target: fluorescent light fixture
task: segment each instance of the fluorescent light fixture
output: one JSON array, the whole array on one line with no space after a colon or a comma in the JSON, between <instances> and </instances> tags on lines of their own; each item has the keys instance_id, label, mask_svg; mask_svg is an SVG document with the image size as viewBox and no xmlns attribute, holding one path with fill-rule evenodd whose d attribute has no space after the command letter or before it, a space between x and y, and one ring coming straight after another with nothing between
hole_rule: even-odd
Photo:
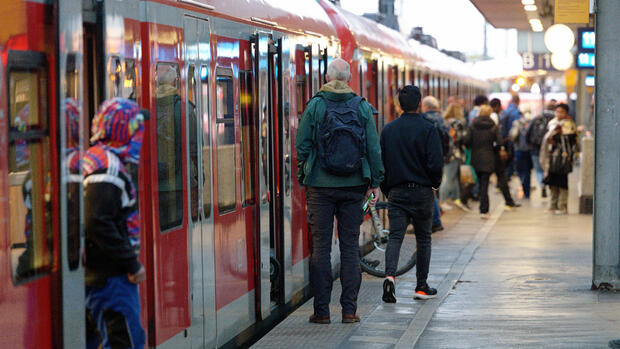
<instances>
[{"instance_id":1,"label":"fluorescent light fixture","mask_svg":"<svg viewBox=\"0 0 620 349\"><path fill-rule=\"evenodd\" d=\"M532 18L534 19L530 19L529 22L534 32L542 32L543 30L543 26L541 20L537 18Z\"/></svg>"},{"instance_id":2,"label":"fluorescent light fixture","mask_svg":"<svg viewBox=\"0 0 620 349\"><path fill-rule=\"evenodd\" d=\"M535 11L537 10L537 6L535 5L525 5L524 7L525 11Z\"/></svg>"},{"instance_id":3,"label":"fluorescent light fixture","mask_svg":"<svg viewBox=\"0 0 620 349\"><path fill-rule=\"evenodd\" d=\"M522 4L525 5L534 5L535 3L535 1L533 0L521 0Z\"/></svg>"}]
</instances>

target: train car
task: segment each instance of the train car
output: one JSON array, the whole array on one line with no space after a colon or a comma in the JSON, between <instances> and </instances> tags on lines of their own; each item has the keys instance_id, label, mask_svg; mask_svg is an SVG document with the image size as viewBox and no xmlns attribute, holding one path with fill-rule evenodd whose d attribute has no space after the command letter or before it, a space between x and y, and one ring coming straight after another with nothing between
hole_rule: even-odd
<instances>
[{"instance_id":1,"label":"train car","mask_svg":"<svg viewBox=\"0 0 620 349\"><path fill-rule=\"evenodd\" d=\"M149 347L168 348L231 347L247 343L308 298L310 242L306 218L304 189L298 184L295 137L304 106L324 83L328 63L338 56L352 63L352 87L378 109L377 128L396 117L392 100L398 88L410 83L420 84L427 94L456 95L485 86L463 73L457 62L441 60L441 54L411 45L399 33L333 6L328 1L226 0L127 0L123 1L43 0L4 0L0 6L0 155L0 308L0 326L0 348L82 348L85 342L84 307L82 186L78 160L88 144L90 122L100 102L116 96L134 100L153 115L146 127L140 167L130 167L139 192L142 248L140 259L147 269L147 281L141 284L142 321ZM334 237L333 264L335 276L339 268L337 241Z\"/></svg>"}]
</instances>

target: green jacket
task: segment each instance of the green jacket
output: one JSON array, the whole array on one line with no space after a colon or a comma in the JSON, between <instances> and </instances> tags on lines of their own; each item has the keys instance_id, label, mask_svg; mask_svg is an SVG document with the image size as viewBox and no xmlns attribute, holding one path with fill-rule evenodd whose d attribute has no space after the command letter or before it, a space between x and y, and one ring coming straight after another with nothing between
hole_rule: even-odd
<instances>
[{"instance_id":1,"label":"green jacket","mask_svg":"<svg viewBox=\"0 0 620 349\"><path fill-rule=\"evenodd\" d=\"M373 188L377 188L384 178L384 169L382 161L379 140L372 114L371 106L364 100L359 107L359 117L366 130L367 156L363 159L361 171L349 176L336 176L325 171L319 164L317 160L317 135L320 123L325 116L326 104L321 98L313 98L306 107L299 125L296 141L298 168L297 178L302 185L317 187L347 187L367 185ZM322 86L318 94L332 101L346 101L354 97L355 93L346 83L339 81L332 81Z\"/></svg>"}]
</instances>

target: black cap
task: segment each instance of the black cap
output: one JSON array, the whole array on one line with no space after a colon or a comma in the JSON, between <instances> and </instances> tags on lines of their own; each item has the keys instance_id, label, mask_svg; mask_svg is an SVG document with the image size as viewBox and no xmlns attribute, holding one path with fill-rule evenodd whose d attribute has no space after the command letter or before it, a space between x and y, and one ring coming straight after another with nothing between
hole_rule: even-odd
<instances>
[{"instance_id":1,"label":"black cap","mask_svg":"<svg viewBox=\"0 0 620 349\"><path fill-rule=\"evenodd\" d=\"M404 112L413 112L417 111L421 98L421 93L418 87L412 85L408 85L399 90L399 101L400 105Z\"/></svg>"}]
</instances>

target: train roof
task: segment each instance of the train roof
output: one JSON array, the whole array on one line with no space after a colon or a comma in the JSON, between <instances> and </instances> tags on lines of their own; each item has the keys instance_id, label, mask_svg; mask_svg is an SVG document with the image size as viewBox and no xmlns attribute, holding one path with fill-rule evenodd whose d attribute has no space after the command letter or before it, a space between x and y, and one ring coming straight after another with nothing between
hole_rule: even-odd
<instances>
[{"instance_id":1,"label":"train roof","mask_svg":"<svg viewBox=\"0 0 620 349\"><path fill-rule=\"evenodd\" d=\"M208 9L224 16L270 27L281 28L290 31L317 36L324 36L329 38L338 39L336 31L330 19L320 5L314 0L297 0L293 1L287 0L180 0L176 1L170 0L178 4Z\"/></svg>"}]
</instances>

